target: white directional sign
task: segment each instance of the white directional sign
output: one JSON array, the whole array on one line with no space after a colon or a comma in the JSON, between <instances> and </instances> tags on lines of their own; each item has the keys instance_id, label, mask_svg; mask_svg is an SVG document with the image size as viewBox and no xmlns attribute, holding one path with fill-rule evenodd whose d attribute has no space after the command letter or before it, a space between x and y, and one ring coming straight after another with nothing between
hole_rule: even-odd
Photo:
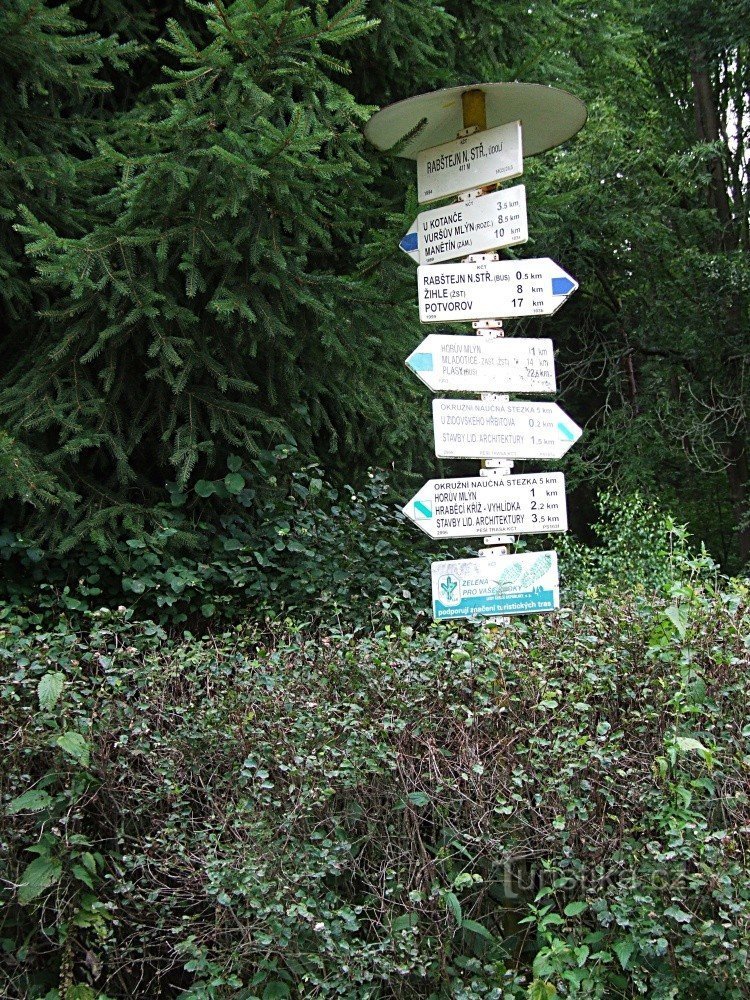
<instances>
[{"instance_id":1,"label":"white directional sign","mask_svg":"<svg viewBox=\"0 0 750 1000\"><path fill-rule=\"evenodd\" d=\"M464 202L459 202L422 212L399 244L400 248L419 263L430 264L504 247L522 244L528 240L525 185L517 185Z\"/></svg>"},{"instance_id":2,"label":"white directional sign","mask_svg":"<svg viewBox=\"0 0 750 1000\"><path fill-rule=\"evenodd\" d=\"M564 476L560 472L501 477L484 477L428 481L403 509L405 516L432 538L456 538L486 536L497 534L528 534L567 531L567 513Z\"/></svg>"},{"instance_id":3,"label":"white directional sign","mask_svg":"<svg viewBox=\"0 0 750 1000\"><path fill-rule=\"evenodd\" d=\"M420 318L422 322L457 322L493 318L506 318L553 314L578 287L578 283L549 258L531 258L533 259L425 265L418 266L418 295Z\"/></svg>"},{"instance_id":4,"label":"white directional sign","mask_svg":"<svg viewBox=\"0 0 750 1000\"><path fill-rule=\"evenodd\" d=\"M433 618L438 621L448 619L535 613L552 611L559 607L559 582L556 552L551 551L506 555L500 555L432 563L432 586Z\"/></svg>"},{"instance_id":5,"label":"white directional sign","mask_svg":"<svg viewBox=\"0 0 750 1000\"><path fill-rule=\"evenodd\" d=\"M554 402L434 399L433 404L433 418L436 455L440 458L460 458L557 459L563 456L581 435L582 431Z\"/></svg>"},{"instance_id":6,"label":"white directional sign","mask_svg":"<svg viewBox=\"0 0 750 1000\"><path fill-rule=\"evenodd\" d=\"M523 169L521 123L516 121L442 144L419 152L417 156L417 175L418 201L422 203L433 201L471 189L491 184L522 175Z\"/></svg>"},{"instance_id":7,"label":"white directional sign","mask_svg":"<svg viewBox=\"0 0 750 1000\"><path fill-rule=\"evenodd\" d=\"M519 338L495 338L431 334L426 337L420 345L406 360L406 366L431 389L468 392L554 392L556 388L553 348L551 339Z\"/></svg>"}]
</instances>

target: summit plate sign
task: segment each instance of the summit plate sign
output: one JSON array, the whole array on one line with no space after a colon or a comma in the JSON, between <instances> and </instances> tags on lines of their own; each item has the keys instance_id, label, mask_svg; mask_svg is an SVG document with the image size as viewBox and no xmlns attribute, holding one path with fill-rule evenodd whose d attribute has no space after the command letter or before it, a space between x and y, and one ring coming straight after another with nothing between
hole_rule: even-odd
<instances>
[{"instance_id":1,"label":"summit plate sign","mask_svg":"<svg viewBox=\"0 0 750 1000\"><path fill-rule=\"evenodd\" d=\"M517 121L451 141L420 152L417 157L417 176L418 202L423 203L438 200L473 188L491 184L519 176L523 173L521 123Z\"/></svg>"}]
</instances>

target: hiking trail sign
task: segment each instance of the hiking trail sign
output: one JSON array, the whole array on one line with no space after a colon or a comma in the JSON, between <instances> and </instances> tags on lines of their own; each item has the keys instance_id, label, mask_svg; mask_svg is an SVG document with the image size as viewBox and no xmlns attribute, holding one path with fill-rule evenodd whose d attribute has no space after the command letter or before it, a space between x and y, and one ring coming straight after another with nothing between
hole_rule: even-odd
<instances>
[{"instance_id":1,"label":"hiking trail sign","mask_svg":"<svg viewBox=\"0 0 750 1000\"><path fill-rule=\"evenodd\" d=\"M520 120L501 126L455 139L446 143L419 152L417 156L417 184L418 202L423 203L438 200L467 190L509 179L521 175L523 171L521 128Z\"/></svg>"},{"instance_id":2,"label":"hiking trail sign","mask_svg":"<svg viewBox=\"0 0 750 1000\"><path fill-rule=\"evenodd\" d=\"M492 392L554 392L556 388L553 346L551 339L533 338L482 338L470 336L429 334L405 361L406 366L433 391Z\"/></svg>"},{"instance_id":3,"label":"hiking trail sign","mask_svg":"<svg viewBox=\"0 0 750 1000\"><path fill-rule=\"evenodd\" d=\"M442 399L433 399L433 416L435 449L437 458L514 459L560 459L578 439L583 432L556 403L529 401Z\"/></svg>"},{"instance_id":4,"label":"hiking trail sign","mask_svg":"<svg viewBox=\"0 0 750 1000\"><path fill-rule=\"evenodd\" d=\"M422 212L399 243L400 248L418 263L433 264L468 255L521 244L528 240L528 227L525 186L517 185L511 188L501 190L467 201L459 202Z\"/></svg>"},{"instance_id":5,"label":"hiking trail sign","mask_svg":"<svg viewBox=\"0 0 750 1000\"><path fill-rule=\"evenodd\" d=\"M536 473L499 477L479 477L459 479L429 480L403 508L403 513L430 537L438 539L487 536L501 534L528 534L567 531L567 513L564 476L560 473Z\"/></svg>"},{"instance_id":6,"label":"hiking trail sign","mask_svg":"<svg viewBox=\"0 0 750 1000\"><path fill-rule=\"evenodd\" d=\"M559 459L579 438L582 430L553 402L509 400L504 393L555 392L556 384L552 341L539 338L506 338L503 319L552 316L578 288L577 282L549 257L499 260L496 251L520 245L528 239L525 187L521 183L498 191L497 186L523 173L523 158L552 148L572 137L586 122L585 104L558 88L522 83L486 83L440 90L398 102L373 115L364 132L377 148L417 160L417 195L420 205L459 196L457 201L422 210L398 246L416 261L419 316L423 323L472 322L478 336L429 334L405 361L405 365L433 391L481 393L482 399L433 399L435 454L440 458L483 459L486 465L479 476L428 480L403 508L403 514L429 536L436 539L483 537L486 546L477 558L432 562L432 607L434 619L489 618L506 624L510 615L546 612L559 608L559 578L555 551L508 554L516 535L568 530L564 478L560 472L509 475L514 459Z\"/></svg>"},{"instance_id":7,"label":"hiking trail sign","mask_svg":"<svg viewBox=\"0 0 750 1000\"><path fill-rule=\"evenodd\" d=\"M467 262L418 266L418 298L420 321L425 322L457 322L493 318L509 318L539 315L548 316L556 312L578 287L578 283L550 258L532 258L523 260Z\"/></svg>"}]
</instances>

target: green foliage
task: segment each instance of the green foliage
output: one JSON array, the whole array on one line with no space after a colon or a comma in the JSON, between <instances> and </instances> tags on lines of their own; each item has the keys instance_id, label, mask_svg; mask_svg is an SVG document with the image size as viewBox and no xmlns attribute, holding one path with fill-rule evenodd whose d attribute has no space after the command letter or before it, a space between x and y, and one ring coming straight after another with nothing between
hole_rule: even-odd
<instances>
[{"instance_id":1,"label":"green foliage","mask_svg":"<svg viewBox=\"0 0 750 1000\"><path fill-rule=\"evenodd\" d=\"M125 604L171 628L187 622L204 628L206 618L232 620L249 615L254 620L293 612L318 620L338 619L362 625L391 612L415 616L424 605L431 557L436 547L419 536L397 513L392 488L383 473L370 471L360 488L335 487L325 481L318 466L304 467L292 449L284 446L245 465L237 454L229 456L226 474L214 480L197 480L190 495L172 483L169 504L154 510L155 527L152 531L134 530L118 551L80 545L73 557L46 556L21 538L9 533L0 537L0 550L10 564L5 592L10 598L56 614L62 606L72 614L87 608ZM48 673L40 690L40 700L54 698L60 674Z\"/></svg>"},{"instance_id":2,"label":"green foliage","mask_svg":"<svg viewBox=\"0 0 750 1000\"><path fill-rule=\"evenodd\" d=\"M686 526L676 524L674 518L662 506L638 493L626 496L603 492L598 499L599 519L591 526L597 543L587 546L567 534L555 542L561 557L564 586L569 593L574 594L588 591L606 593L613 589L633 589L663 591L676 579L686 575L714 576L719 568L702 546L699 553L692 551Z\"/></svg>"},{"instance_id":3,"label":"green foliage","mask_svg":"<svg viewBox=\"0 0 750 1000\"><path fill-rule=\"evenodd\" d=\"M507 628L433 625L416 630L396 621L360 633L284 623L237 626L199 638L188 632L174 638L128 611L97 611L47 624L37 615L6 607L0 625L4 767L0 773L0 796L7 861L0 918L0 992L9 998L162 996L225 1000L304 996L475 998L673 996L733 1000L746 996L750 907L748 764L750 751L746 706L747 586L738 580L713 587L685 577L660 596L625 587L576 611L512 622Z\"/></svg>"}]
</instances>

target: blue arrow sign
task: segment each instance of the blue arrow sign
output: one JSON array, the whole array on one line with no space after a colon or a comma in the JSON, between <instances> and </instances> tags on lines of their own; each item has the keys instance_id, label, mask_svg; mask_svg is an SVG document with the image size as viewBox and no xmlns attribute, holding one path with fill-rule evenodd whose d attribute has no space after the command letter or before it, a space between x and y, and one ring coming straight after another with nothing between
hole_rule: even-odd
<instances>
[{"instance_id":1,"label":"blue arrow sign","mask_svg":"<svg viewBox=\"0 0 750 1000\"><path fill-rule=\"evenodd\" d=\"M432 353L422 352L414 352L406 361L407 366L414 372L430 372L434 370L434 361Z\"/></svg>"},{"instance_id":2,"label":"blue arrow sign","mask_svg":"<svg viewBox=\"0 0 750 1000\"><path fill-rule=\"evenodd\" d=\"M408 253L417 250L418 246L418 235L416 231L409 231L402 239L399 244L401 249Z\"/></svg>"},{"instance_id":3,"label":"blue arrow sign","mask_svg":"<svg viewBox=\"0 0 750 1000\"><path fill-rule=\"evenodd\" d=\"M575 289L577 285L567 277L555 277L551 279L552 281L552 295L567 295Z\"/></svg>"}]
</instances>

